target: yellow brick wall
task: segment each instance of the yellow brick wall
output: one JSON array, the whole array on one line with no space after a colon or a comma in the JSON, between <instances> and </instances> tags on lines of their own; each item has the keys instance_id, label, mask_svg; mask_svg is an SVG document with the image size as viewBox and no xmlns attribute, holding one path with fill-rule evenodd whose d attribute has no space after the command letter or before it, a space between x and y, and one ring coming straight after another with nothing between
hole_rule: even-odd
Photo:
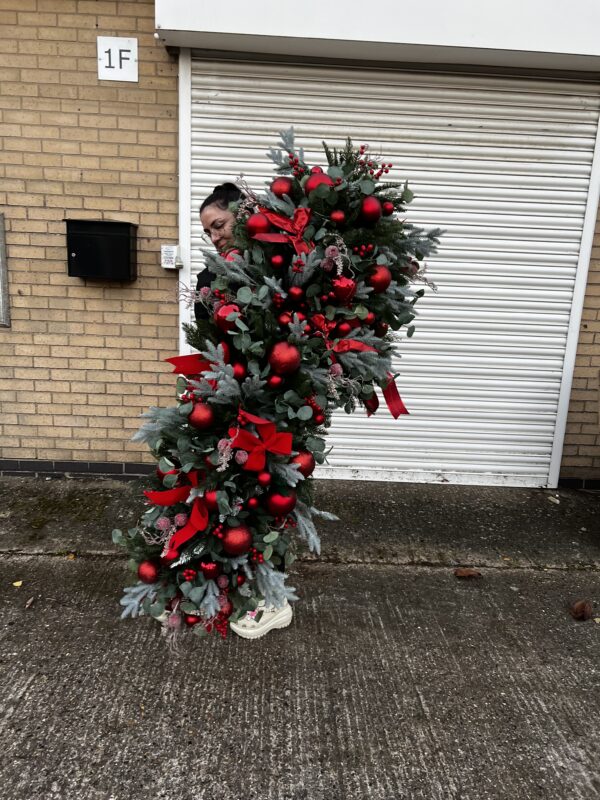
<instances>
[{"instance_id":1,"label":"yellow brick wall","mask_svg":"<svg viewBox=\"0 0 600 800\"><path fill-rule=\"evenodd\" d=\"M140 422L139 414L152 404L169 404L173 399L173 380L163 359L178 352L178 313L174 295L177 277L160 267L160 242L177 242L177 113L177 63L154 38L154 1L116 2L93 0L0 0L0 203L4 208L8 251L11 328L0 328L0 458L125 462L151 461L144 446L128 441ZM67 277L64 218L121 220L138 224L138 280L130 284L102 283ZM97 81L96 36L138 37L139 83Z\"/></svg>"},{"instance_id":2,"label":"yellow brick wall","mask_svg":"<svg viewBox=\"0 0 600 800\"><path fill-rule=\"evenodd\" d=\"M588 280L582 315L579 339L561 468L561 478L569 478L600 479L600 214L599 214L593 243Z\"/></svg>"}]
</instances>

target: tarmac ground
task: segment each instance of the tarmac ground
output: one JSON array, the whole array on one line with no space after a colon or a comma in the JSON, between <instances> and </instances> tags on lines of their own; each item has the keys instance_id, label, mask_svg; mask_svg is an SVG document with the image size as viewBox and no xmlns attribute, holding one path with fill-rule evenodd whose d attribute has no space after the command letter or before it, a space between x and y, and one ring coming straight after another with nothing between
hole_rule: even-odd
<instances>
[{"instance_id":1,"label":"tarmac ground","mask_svg":"<svg viewBox=\"0 0 600 800\"><path fill-rule=\"evenodd\" d=\"M119 620L122 587L133 582L121 551L111 543L111 529L131 526L142 507L139 484L100 479L54 480L7 477L0 479L0 731L4 755L0 762L0 800L143 800L529 800L592 800L600 796L600 496L576 491L330 481L319 482L317 507L337 513L341 522L322 524L323 554L319 560L305 553L291 570L291 581L300 595L291 627L255 640L186 637L175 652L170 649L159 625L149 618ZM592 618L578 622L569 613L570 604L587 599L593 607ZM481 577L460 580L453 572L458 565L477 568Z\"/></svg>"}]
</instances>

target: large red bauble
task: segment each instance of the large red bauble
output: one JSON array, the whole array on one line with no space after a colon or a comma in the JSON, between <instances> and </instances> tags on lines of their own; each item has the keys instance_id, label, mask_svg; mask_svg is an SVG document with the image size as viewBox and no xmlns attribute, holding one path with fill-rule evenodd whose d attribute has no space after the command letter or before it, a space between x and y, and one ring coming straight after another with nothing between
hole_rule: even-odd
<instances>
[{"instance_id":1,"label":"large red bauble","mask_svg":"<svg viewBox=\"0 0 600 800\"><path fill-rule=\"evenodd\" d=\"M200 562L200 570L205 578L205 579L209 580L213 580L217 578L221 571L219 564L215 562Z\"/></svg>"},{"instance_id":2,"label":"large red bauble","mask_svg":"<svg viewBox=\"0 0 600 800\"><path fill-rule=\"evenodd\" d=\"M190 425L200 430L208 430L214 423L214 412L212 408L209 404L198 402L194 406L187 419Z\"/></svg>"},{"instance_id":3,"label":"large red bauble","mask_svg":"<svg viewBox=\"0 0 600 800\"><path fill-rule=\"evenodd\" d=\"M293 182L290 178L286 177L279 177L272 182L271 186L271 190L276 196L281 198L285 195L290 195L293 187Z\"/></svg>"},{"instance_id":4,"label":"large red bauble","mask_svg":"<svg viewBox=\"0 0 600 800\"><path fill-rule=\"evenodd\" d=\"M149 560L145 560L140 563L138 567L137 574L140 581L144 583L151 584L157 581L159 573L159 567L157 563Z\"/></svg>"},{"instance_id":5,"label":"large red bauble","mask_svg":"<svg viewBox=\"0 0 600 800\"><path fill-rule=\"evenodd\" d=\"M209 511L214 511L218 510L217 494L217 490L209 490L204 493L204 500Z\"/></svg>"},{"instance_id":6,"label":"large red bauble","mask_svg":"<svg viewBox=\"0 0 600 800\"><path fill-rule=\"evenodd\" d=\"M390 201L385 201L382 205L382 209L384 217L385 216L389 216L393 214L394 212L394 204Z\"/></svg>"},{"instance_id":7,"label":"large red bauble","mask_svg":"<svg viewBox=\"0 0 600 800\"><path fill-rule=\"evenodd\" d=\"M249 528L245 525L241 525L236 527L226 528L222 541L224 551L229 555L236 556L241 555L249 551L252 541L252 534Z\"/></svg>"},{"instance_id":8,"label":"large red bauble","mask_svg":"<svg viewBox=\"0 0 600 800\"><path fill-rule=\"evenodd\" d=\"M305 478L310 476L314 470L316 465L315 459L311 453L307 451L301 451L291 459L291 463L297 464L300 472Z\"/></svg>"},{"instance_id":9,"label":"large red bauble","mask_svg":"<svg viewBox=\"0 0 600 800\"><path fill-rule=\"evenodd\" d=\"M368 196L363 199L361 206L360 217L361 222L365 225L370 226L374 225L378 222L382 215L383 211L381 203L376 197Z\"/></svg>"},{"instance_id":10,"label":"large red bauble","mask_svg":"<svg viewBox=\"0 0 600 800\"><path fill-rule=\"evenodd\" d=\"M250 216L246 222L246 231L251 238L257 235L257 234L266 233L270 230L271 225L267 217L261 213L255 213Z\"/></svg>"},{"instance_id":11,"label":"large red bauble","mask_svg":"<svg viewBox=\"0 0 600 800\"><path fill-rule=\"evenodd\" d=\"M372 287L375 293L382 293L386 291L392 280L392 275L389 269L383 265L376 265L365 282L371 287Z\"/></svg>"},{"instance_id":12,"label":"large red bauble","mask_svg":"<svg viewBox=\"0 0 600 800\"><path fill-rule=\"evenodd\" d=\"M339 209L331 212L330 217L331 221L335 223L336 225L340 225L344 223L346 219L345 212Z\"/></svg>"},{"instance_id":13,"label":"large red bauble","mask_svg":"<svg viewBox=\"0 0 600 800\"><path fill-rule=\"evenodd\" d=\"M285 495L278 493L274 493L267 496L266 500L266 504L269 511L273 516L280 517L289 514L295 507L297 499L295 491L290 491L290 495Z\"/></svg>"},{"instance_id":14,"label":"large red bauble","mask_svg":"<svg viewBox=\"0 0 600 800\"><path fill-rule=\"evenodd\" d=\"M299 369L301 361L301 354L297 347L284 341L274 345L269 355L269 363L273 371L279 375L286 375L294 373Z\"/></svg>"},{"instance_id":15,"label":"large red bauble","mask_svg":"<svg viewBox=\"0 0 600 800\"><path fill-rule=\"evenodd\" d=\"M323 184L332 187L334 186L334 182L329 176L324 173L312 173L304 185L304 191L307 196L319 186Z\"/></svg>"},{"instance_id":16,"label":"large red bauble","mask_svg":"<svg viewBox=\"0 0 600 800\"><path fill-rule=\"evenodd\" d=\"M235 328L235 320L227 320L227 318L231 313L240 311L239 307L235 304L226 304L219 307L214 314L214 320L217 326L222 332L226 333Z\"/></svg>"},{"instance_id":17,"label":"large red bauble","mask_svg":"<svg viewBox=\"0 0 600 800\"><path fill-rule=\"evenodd\" d=\"M332 281L333 291L336 298L339 302L345 305L349 304L353 297L357 289L357 285L355 281L346 277L343 276L336 278Z\"/></svg>"},{"instance_id":18,"label":"large red bauble","mask_svg":"<svg viewBox=\"0 0 600 800\"><path fill-rule=\"evenodd\" d=\"M288 292L288 295L291 301L295 303L301 302L304 297L304 291L301 287L295 286L291 286Z\"/></svg>"}]
</instances>

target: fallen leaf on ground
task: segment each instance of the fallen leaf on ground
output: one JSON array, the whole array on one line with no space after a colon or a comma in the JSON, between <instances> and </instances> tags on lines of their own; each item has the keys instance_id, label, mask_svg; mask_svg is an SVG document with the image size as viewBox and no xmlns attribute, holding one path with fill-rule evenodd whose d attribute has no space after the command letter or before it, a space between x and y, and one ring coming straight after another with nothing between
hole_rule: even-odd
<instances>
[{"instance_id":1,"label":"fallen leaf on ground","mask_svg":"<svg viewBox=\"0 0 600 800\"><path fill-rule=\"evenodd\" d=\"M481 573L477 570L473 568L462 567L454 569L454 575L458 578L474 578L481 577Z\"/></svg>"},{"instance_id":2,"label":"fallen leaf on ground","mask_svg":"<svg viewBox=\"0 0 600 800\"><path fill-rule=\"evenodd\" d=\"M595 617L594 620L595 623L600 624L600 617Z\"/></svg>"},{"instance_id":3,"label":"fallen leaf on ground","mask_svg":"<svg viewBox=\"0 0 600 800\"><path fill-rule=\"evenodd\" d=\"M572 617L576 620L586 621L592 617L592 605L590 601L586 600L580 600L575 602L570 606L569 611Z\"/></svg>"},{"instance_id":4,"label":"fallen leaf on ground","mask_svg":"<svg viewBox=\"0 0 600 800\"><path fill-rule=\"evenodd\" d=\"M68 553L67 555L67 559L70 560L75 560L76 558L76 553Z\"/></svg>"},{"instance_id":5,"label":"fallen leaf on ground","mask_svg":"<svg viewBox=\"0 0 600 800\"><path fill-rule=\"evenodd\" d=\"M549 496L548 499L551 502L555 504L560 504L560 499L556 497L552 496Z\"/></svg>"},{"instance_id":6,"label":"fallen leaf on ground","mask_svg":"<svg viewBox=\"0 0 600 800\"><path fill-rule=\"evenodd\" d=\"M33 603L34 601L34 597L30 597L26 602L25 604L25 608L29 608Z\"/></svg>"},{"instance_id":7,"label":"fallen leaf on ground","mask_svg":"<svg viewBox=\"0 0 600 800\"><path fill-rule=\"evenodd\" d=\"M23 585L23 581L21 580L20 580L12 583L13 586L17 588L21 587Z\"/></svg>"}]
</instances>

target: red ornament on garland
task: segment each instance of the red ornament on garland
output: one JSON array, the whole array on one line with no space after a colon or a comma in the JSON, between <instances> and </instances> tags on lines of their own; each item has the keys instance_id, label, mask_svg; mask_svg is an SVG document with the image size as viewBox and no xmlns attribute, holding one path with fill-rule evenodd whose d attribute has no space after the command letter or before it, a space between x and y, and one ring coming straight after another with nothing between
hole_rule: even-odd
<instances>
[{"instance_id":1,"label":"red ornament on garland","mask_svg":"<svg viewBox=\"0 0 600 800\"><path fill-rule=\"evenodd\" d=\"M301 361L301 354L297 347L284 341L275 344L270 353L268 360L271 367L274 372L279 375L286 375L294 373L299 369Z\"/></svg>"},{"instance_id":2,"label":"red ornament on garland","mask_svg":"<svg viewBox=\"0 0 600 800\"><path fill-rule=\"evenodd\" d=\"M264 488L270 484L272 480L271 474L266 471L263 471L257 474L257 481L260 486Z\"/></svg>"},{"instance_id":3,"label":"red ornament on garland","mask_svg":"<svg viewBox=\"0 0 600 800\"><path fill-rule=\"evenodd\" d=\"M376 197L368 196L362 200L360 214L360 221L367 226L373 226L378 222L382 215L383 211L381 203Z\"/></svg>"},{"instance_id":4,"label":"red ornament on garland","mask_svg":"<svg viewBox=\"0 0 600 800\"><path fill-rule=\"evenodd\" d=\"M266 503L268 509L271 514L276 517L282 517L290 513L295 507L297 499L296 493L291 490L289 495L285 495L278 493L274 493L267 496Z\"/></svg>"},{"instance_id":5,"label":"red ornament on garland","mask_svg":"<svg viewBox=\"0 0 600 800\"><path fill-rule=\"evenodd\" d=\"M218 328L224 333L228 333L235 328L235 320L227 320L227 317L232 313L240 311L240 307L235 304L226 304L217 308L213 316L215 322Z\"/></svg>"},{"instance_id":6,"label":"red ornament on garland","mask_svg":"<svg viewBox=\"0 0 600 800\"><path fill-rule=\"evenodd\" d=\"M272 388L278 388L284 383L284 378L279 375L270 375L267 379L267 384Z\"/></svg>"},{"instance_id":7,"label":"red ornament on garland","mask_svg":"<svg viewBox=\"0 0 600 800\"><path fill-rule=\"evenodd\" d=\"M394 208L394 204L390 201L385 201L382 205L382 211L384 216L389 216L393 214L395 209Z\"/></svg>"},{"instance_id":8,"label":"red ornament on garland","mask_svg":"<svg viewBox=\"0 0 600 800\"><path fill-rule=\"evenodd\" d=\"M237 362L232 365L233 367L234 378L239 381L243 381L247 374L247 370L244 364Z\"/></svg>"},{"instance_id":9,"label":"red ornament on garland","mask_svg":"<svg viewBox=\"0 0 600 800\"><path fill-rule=\"evenodd\" d=\"M375 334L379 337L382 338L387 334L389 327L387 323L379 322L375 325L374 330Z\"/></svg>"},{"instance_id":10,"label":"red ornament on garland","mask_svg":"<svg viewBox=\"0 0 600 800\"><path fill-rule=\"evenodd\" d=\"M220 565L215 562L200 562L200 570L205 578L205 579L209 580L213 580L217 578L221 571Z\"/></svg>"},{"instance_id":11,"label":"red ornament on garland","mask_svg":"<svg viewBox=\"0 0 600 800\"><path fill-rule=\"evenodd\" d=\"M356 293L357 285L355 281L342 275L341 277L335 278L332 282L334 296L342 304L347 305L350 303Z\"/></svg>"},{"instance_id":12,"label":"red ornament on garland","mask_svg":"<svg viewBox=\"0 0 600 800\"><path fill-rule=\"evenodd\" d=\"M331 211L330 218L333 223L337 225L342 225L346 220L346 216L344 210L337 210Z\"/></svg>"},{"instance_id":13,"label":"red ornament on garland","mask_svg":"<svg viewBox=\"0 0 600 800\"><path fill-rule=\"evenodd\" d=\"M288 292L288 295L291 301L295 303L298 303L302 301L304 297L304 291L301 287L295 286L291 286Z\"/></svg>"},{"instance_id":14,"label":"red ornament on garland","mask_svg":"<svg viewBox=\"0 0 600 800\"><path fill-rule=\"evenodd\" d=\"M324 171L322 167L318 166L313 166L310 170L310 174L323 174Z\"/></svg>"},{"instance_id":15,"label":"red ornament on garland","mask_svg":"<svg viewBox=\"0 0 600 800\"><path fill-rule=\"evenodd\" d=\"M239 526L226 529L222 541L224 550L228 555L237 556L244 554L248 551L252 543L252 535L250 529L244 525Z\"/></svg>"},{"instance_id":16,"label":"red ornament on garland","mask_svg":"<svg viewBox=\"0 0 600 800\"><path fill-rule=\"evenodd\" d=\"M347 322L341 322L337 327L337 331L340 336L346 336L352 331L352 326Z\"/></svg>"},{"instance_id":17,"label":"red ornament on garland","mask_svg":"<svg viewBox=\"0 0 600 800\"><path fill-rule=\"evenodd\" d=\"M145 560L140 563L138 567L137 574L140 581L144 583L151 584L157 582L159 573L159 566L155 561Z\"/></svg>"},{"instance_id":18,"label":"red ornament on garland","mask_svg":"<svg viewBox=\"0 0 600 800\"><path fill-rule=\"evenodd\" d=\"M218 511L217 490L207 490L204 495L204 499L207 507L209 511Z\"/></svg>"},{"instance_id":19,"label":"red ornament on garland","mask_svg":"<svg viewBox=\"0 0 600 800\"><path fill-rule=\"evenodd\" d=\"M266 233L271 229L271 225L267 217L261 213L255 213L250 216L246 222L246 230L251 239L258 234Z\"/></svg>"},{"instance_id":20,"label":"red ornament on garland","mask_svg":"<svg viewBox=\"0 0 600 800\"><path fill-rule=\"evenodd\" d=\"M187 419L190 425L200 430L207 430L213 426L215 417L212 407L208 403L197 402L194 406Z\"/></svg>"},{"instance_id":21,"label":"red ornament on garland","mask_svg":"<svg viewBox=\"0 0 600 800\"><path fill-rule=\"evenodd\" d=\"M373 288L375 293L382 293L387 290L392 280L392 275L389 269L383 265L377 265L375 267L367 278L366 283Z\"/></svg>"},{"instance_id":22,"label":"red ornament on garland","mask_svg":"<svg viewBox=\"0 0 600 800\"><path fill-rule=\"evenodd\" d=\"M288 312L284 312L278 316L278 323L283 326L285 325L289 325L292 321L292 317Z\"/></svg>"},{"instance_id":23,"label":"red ornament on garland","mask_svg":"<svg viewBox=\"0 0 600 800\"><path fill-rule=\"evenodd\" d=\"M259 501L257 497L251 497L247 500L246 504L248 508L253 510L259 507Z\"/></svg>"},{"instance_id":24,"label":"red ornament on garland","mask_svg":"<svg viewBox=\"0 0 600 800\"><path fill-rule=\"evenodd\" d=\"M324 173L312 173L304 185L304 191L307 196L319 186L322 185L326 185L330 187L334 187L334 182L329 176Z\"/></svg>"},{"instance_id":25,"label":"red ornament on garland","mask_svg":"<svg viewBox=\"0 0 600 800\"><path fill-rule=\"evenodd\" d=\"M188 614L184 616L185 625L192 627L202 621L202 618L198 615Z\"/></svg>"},{"instance_id":26,"label":"red ornament on garland","mask_svg":"<svg viewBox=\"0 0 600 800\"><path fill-rule=\"evenodd\" d=\"M279 254L275 254L270 259L272 267L275 269L279 269L283 267L285 263L285 260L283 256Z\"/></svg>"},{"instance_id":27,"label":"red ornament on garland","mask_svg":"<svg viewBox=\"0 0 600 800\"><path fill-rule=\"evenodd\" d=\"M376 318L374 313L369 311L366 316L364 320L364 323L368 325L372 325L375 321Z\"/></svg>"},{"instance_id":28,"label":"red ornament on garland","mask_svg":"<svg viewBox=\"0 0 600 800\"><path fill-rule=\"evenodd\" d=\"M316 464L313 454L307 451L301 451L291 459L291 463L298 465L300 473L306 478L310 476L315 468Z\"/></svg>"},{"instance_id":29,"label":"red ornament on garland","mask_svg":"<svg viewBox=\"0 0 600 800\"><path fill-rule=\"evenodd\" d=\"M290 178L286 177L279 177L272 182L270 189L277 197L281 198L285 195L290 195L292 191L293 186L293 182Z\"/></svg>"}]
</instances>

